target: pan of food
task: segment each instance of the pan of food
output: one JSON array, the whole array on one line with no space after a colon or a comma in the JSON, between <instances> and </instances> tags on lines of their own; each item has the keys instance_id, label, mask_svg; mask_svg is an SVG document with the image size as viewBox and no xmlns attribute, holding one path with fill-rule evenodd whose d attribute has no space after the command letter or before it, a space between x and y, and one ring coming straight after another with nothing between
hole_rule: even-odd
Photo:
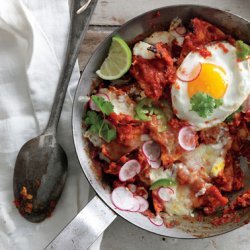
<instances>
[{"instance_id":1,"label":"pan of food","mask_svg":"<svg viewBox=\"0 0 250 250\"><path fill-rule=\"evenodd\" d=\"M76 90L72 120L74 144L82 169L97 195L50 245L68 244L66 239L72 239L73 244L87 248L118 215L135 225L150 232L168 237L183 238L202 238L222 234L243 226L250 221L250 171L249 167L250 151L249 145L250 95L250 22L229 12L208 7L189 5L180 5L157 9L141 15L124 24L99 45L86 66Z\"/></svg>"}]
</instances>

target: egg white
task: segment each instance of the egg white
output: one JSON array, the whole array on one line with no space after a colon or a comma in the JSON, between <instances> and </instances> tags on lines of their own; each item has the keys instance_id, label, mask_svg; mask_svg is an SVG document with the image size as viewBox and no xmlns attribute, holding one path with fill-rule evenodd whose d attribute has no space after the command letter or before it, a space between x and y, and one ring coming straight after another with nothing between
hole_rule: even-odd
<instances>
[{"instance_id":1,"label":"egg white","mask_svg":"<svg viewBox=\"0 0 250 250\"><path fill-rule=\"evenodd\" d=\"M226 54L216 43L207 46L208 51L210 51L212 55L206 58L202 57L198 52L193 52L189 53L182 63L180 67L184 64L210 63L221 67L225 70L228 86L225 94L223 97L223 105L222 105L215 109L209 117L205 118L200 117L195 111L191 111L192 108L188 94L188 83L177 79L175 84L172 87L172 101L173 107L179 119L187 121L198 129L202 129L207 127L211 127L224 121L226 118L240 107L250 93L250 74L249 65L247 60L238 62L236 56L236 48L227 42L221 42L228 51Z\"/></svg>"}]
</instances>

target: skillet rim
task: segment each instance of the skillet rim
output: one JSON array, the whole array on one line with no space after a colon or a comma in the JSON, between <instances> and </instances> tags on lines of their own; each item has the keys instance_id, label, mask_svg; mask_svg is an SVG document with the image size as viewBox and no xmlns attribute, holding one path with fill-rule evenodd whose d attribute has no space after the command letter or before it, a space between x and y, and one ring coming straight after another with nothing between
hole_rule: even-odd
<instances>
[{"instance_id":1,"label":"skillet rim","mask_svg":"<svg viewBox=\"0 0 250 250\"><path fill-rule=\"evenodd\" d=\"M139 228L163 237L182 239L203 239L222 235L233 231L237 229L242 228L248 224L238 225L236 227L226 230L223 232L212 235L200 236L195 236L185 232L189 237L170 236L162 233L156 232L157 230L153 231L140 225L128 218L124 215L130 213L127 211L123 211L116 209L112 202L106 200L104 196L105 189L102 187L101 193L95 185L89 176L85 166L81 162L80 156L78 152L77 140L75 132L76 121L75 117L77 116L76 111L77 104L79 107L79 102L76 97L79 91L80 87L83 83L84 79L84 73L88 66L92 60L93 56L98 53L101 49L102 45L109 43L108 41L116 34L130 24L146 15L151 15L165 9L178 8L178 7L183 8L202 8L207 10L216 11L226 15L232 16L250 25L250 20L249 20L231 12L217 8L212 8L214 7L204 5L188 4L179 4L166 6L147 11L134 17L118 27L103 40L99 44L92 53L85 66L84 67L76 88L72 107L71 124L74 148L78 159L78 161L85 176L89 183L103 203L113 211L114 213L133 225ZM164 227L166 232L171 229ZM81 151L88 151L82 148ZM82 136L80 136L82 141L83 141ZM93 169L90 171L94 173ZM141 215L145 218L147 216ZM82 121L82 115L80 119ZM86 146L86 144L83 145ZM88 154L88 152L85 153Z\"/></svg>"}]
</instances>

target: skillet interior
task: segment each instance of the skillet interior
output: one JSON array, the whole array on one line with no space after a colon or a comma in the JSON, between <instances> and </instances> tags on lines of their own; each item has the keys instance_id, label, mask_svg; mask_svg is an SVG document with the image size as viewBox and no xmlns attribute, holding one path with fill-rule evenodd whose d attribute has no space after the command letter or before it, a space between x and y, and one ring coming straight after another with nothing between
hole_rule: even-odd
<instances>
[{"instance_id":1,"label":"skillet interior","mask_svg":"<svg viewBox=\"0 0 250 250\"><path fill-rule=\"evenodd\" d=\"M96 77L94 73L100 66L107 54L111 41L112 36L118 34L130 44L139 35L146 35L152 31L153 26L155 31L169 26L172 19L178 16L187 24L192 17L199 17L214 24L227 33L250 44L250 23L246 20L227 12L203 6L185 5L166 7L148 12L137 17L126 23L120 28L115 31L106 39L101 43L94 53L86 66L78 85L74 100L72 121L73 129L73 134L76 151L83 170L87 178L99 196L108 206L125 219L139 227L154 233L169 237L184 238L209 237L225 233L240 227L250 220L250 208L240 211L240 221L215 227L208 222L213 218L209 216L204 222L192 222L178 218L181 222L180 225L172 229L165 228L164 226L158 227L154 225L144 216L138 213L125 212L116 209L110 199L110 188L98 175L89 156L88 149L88 143L82 139L82 135L84 131L82 127L82 118L84 111L83 103L78 102L79 96L88 95L92 88L93 81ZM246 183L249 183L245 189L250 187L250 173L249 169ZM242 166L246 171L248 167L246 162L242 162ZM156 15L157 12L161 15Z\"/></svg>"}]
</instances>

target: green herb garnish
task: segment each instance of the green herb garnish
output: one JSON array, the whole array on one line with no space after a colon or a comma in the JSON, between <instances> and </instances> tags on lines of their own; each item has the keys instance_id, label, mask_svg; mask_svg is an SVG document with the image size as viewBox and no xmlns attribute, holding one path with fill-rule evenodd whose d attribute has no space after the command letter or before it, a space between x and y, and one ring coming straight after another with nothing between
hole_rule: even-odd
<instances>
[{"instance_id":1,"label":"green herb garnish","mask_svg":"<svg viewBox=\"0 0 250 250\"><path fill-rule=\"evenodd\" d=\"M238 60L247 60L249 58L250 52L250 46L244 43L243 41L239 40L237 41L236 42L236 55Z\"/></svg>"},{"instance_id":2,"label":"green herb garnish","mask_svg":"<svg viewBox=\"0 0 250 250\"><path fill-rule=\"evenodd\" d=\"M174 186L176 185L176 181L174 179L168 178L164 178L166 179L160 179L156 181L150 186L150 190L154 190L161 187L165 187Z\"/></svg>"},{"instance_id":3,"label":"green herb garnish","mask_svg":"<svg viewBox=\"0 0 250 250\"><path fill-rule=\"evenodd\" d=\"M237 110L227 117L225 121L228 122L226 123L232 122L233 119L235 114L240 113L242 110L242 106L240 106Z\"/></svg>"},{"instance_id":4,"label":"green herb garnish","mask_svg":"<svg viewBox=\"0 0 250 250\"><path fill-rule=\"evenodd\" d=\"M102 97L96 95L92 95L91 98L96 105L102 112L102 113L106 115L110 115L113 111L114 113L114 107L112 103L108 101L107 101Z\"/></svg>"},{"instance_id":5,"label":"green herb garnish","mask_svg":"<svg viewBox=\"0 0 250 250\"><path fill-rule=\"evenodd\" d=\"M85 117L84 121L87 126L90 126L89 130L105 140L108 143L116 138L116 129L112 127L108 121L104 120L102 116L96 112L94 111L88 111Z\"/></svg>"},{"instance_id":6,"label":"green herb garnish","mask_svg":"<svg viewBox=\"0 0 250 250\"><path fill-rule=\"evenodd\" d=\"M192 109L190 110L197 112L199 116L203 118L207 118L209 116L213 113L213 110L217 108L223 104L223 100L221 99L215 99L209 95L201 92L199 92L192 96L192 97L190 102L192 106Z\"/></svg>"}]
</instances>

